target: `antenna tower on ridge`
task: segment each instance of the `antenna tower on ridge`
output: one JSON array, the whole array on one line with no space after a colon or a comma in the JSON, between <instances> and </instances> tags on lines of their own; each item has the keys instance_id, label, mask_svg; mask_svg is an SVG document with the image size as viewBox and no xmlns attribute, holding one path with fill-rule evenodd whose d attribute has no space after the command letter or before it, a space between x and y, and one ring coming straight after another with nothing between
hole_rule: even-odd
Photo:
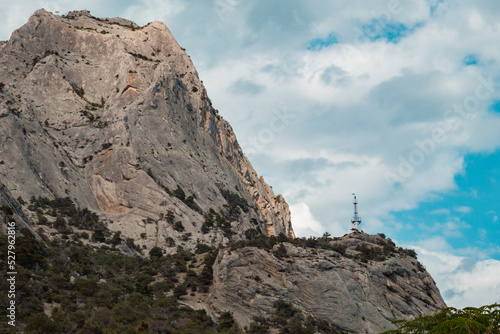
<instances>
[{"instance_id":1,"label":"antenna tower on ridge","mask_svg":"<svg viewBox=\"0 0 500 334\"><path fill-rule=\"evenodd\" d=\"M359 232L359 230L358 228L362 221L361 217L358 214L357 206L358 202L355 193L353 193L354 198L353 202L354 206L354 215L351 220L352 226L351 230L354 232Z\"/></svg>"}]
</instances>

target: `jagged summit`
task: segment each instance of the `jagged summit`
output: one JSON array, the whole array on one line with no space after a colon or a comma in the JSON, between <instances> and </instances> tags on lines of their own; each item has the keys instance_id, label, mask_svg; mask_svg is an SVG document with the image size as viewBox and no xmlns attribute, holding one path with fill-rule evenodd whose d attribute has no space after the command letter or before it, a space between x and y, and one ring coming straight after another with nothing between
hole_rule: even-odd
<instances>
[{"instance_id":1,"label":"jagged summit","mask_svg":"<svg viewBox=\"0 0 500 334\"><path fill-rule=\"evenodd\" d=\"M13 33L9 41L0 46L0 146L1 204L9 204L26 223L37 221L34 212L28 210L29 199L41 197L50 200L69 197L79 209L87 208L108 222L108 229L134 239L142 247L168 247L171 238L193 248L199 240L212 245L233 238L243 238L246 230L255 229L268 235L284 234L293 236L289 208L282 195L276 196L272 190L254 170L239 146L231 126L215 110L189 57L176 41L164 23L156 21L142 27L124 19L103 19L92 17L88 11L73 11L62 17L38 9L27 23Z\"/></svg>"}]
</instances>

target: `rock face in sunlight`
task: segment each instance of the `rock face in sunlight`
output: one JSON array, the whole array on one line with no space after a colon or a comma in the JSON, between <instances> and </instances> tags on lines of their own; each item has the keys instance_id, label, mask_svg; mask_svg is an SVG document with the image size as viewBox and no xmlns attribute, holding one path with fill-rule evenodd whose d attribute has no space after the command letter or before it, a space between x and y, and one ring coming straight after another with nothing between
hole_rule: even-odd
<instances>
[{"instance_id":1,"label":"rock face in sunlight","mask_svg":"<svg viewBox=\"0 0 500 334\"><path fill-rule=\"evenodd\" d=\"M228 240L243 238L245 230L255 228L269 235L285 234L293 236L289 208L283 197L275 193L254 170L242 151L231 127L213 107L189 57L177 43L166 26L158 20L141 28L126 19L99 19L92 17L88 11L71 12L64 18L39 9L25 25L13 33L10 40L0 47L0 77L3 84L0 99L0 173L3 185L0 198L4 204L18 203L15 199L21 198L27 203L32 197L53 199L69 197L80 209L87 208L109 222L110 231L120 231L122 236L132 238L142 247L168 247L167 236L193 248L198 240L215 245ZM205 224L207 214L212 214L215 223Z\"/></svg>"}]
</instances>

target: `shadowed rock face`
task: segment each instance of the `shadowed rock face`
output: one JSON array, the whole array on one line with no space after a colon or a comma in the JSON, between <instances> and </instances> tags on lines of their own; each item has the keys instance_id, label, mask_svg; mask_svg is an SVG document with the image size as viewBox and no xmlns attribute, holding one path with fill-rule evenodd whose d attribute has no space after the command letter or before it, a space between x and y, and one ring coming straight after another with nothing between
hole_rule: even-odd
<instances>
[{"instance_id":1,"label":"shadowed rock face","mask_svg":"<svg viewBox=\"0 0 500 334\"><path fill-rule=\"evenodd\" d=\"M391 241L377 235L369 235L362 233L351 233L331 243L346 250L344 255L332 250L297 247L291 244L286 244L286 256L278 257L273 254L278 246L272 252L252 247L221 251L214 265L214 281L210 294L204 302L208 310L217 315L230 310L241 325L248 325L254 317L270 317L274 312L273 304L281 299L293 305L306 317L311 315L318 320L324 320L348 333L376 333L395 328L391 321L419 317L425 314L433 314L446 306L432 277L410 253L404 250L390 247ZM363 250L367 255L375 249L381 254L385 248L386 252L384 256L377 255L377 260L363 260Z\"/></svg>"},{"instance_id":2,"label":"shadowed rock face","mask_svg":"<svg viewBox=\"0 0 500 334\"><path fill-rule=\"evenodd\" d=\"M213 107L189 57L177 43L166 26L158 20L142 28L125 19L96 19L86 11L72 12L65 17L57 16L39 9L24 26L14 32L9 41L0 45L0 80L3 84L0 95L0 172L2 183L0 201L7 205L20 197L27 202L32 196L52 198L69 197L81 208L88 208L109 221L109 228L135 240L146 247L165 246L165 237L172 237L177 240L185 233L192 233L185 245L189 247L196 245L196 239L209 244L217 244L227 239L219 228L212 228L207 234L200 231L206 213L224 211L226 216L230 216L233 238L242 238L246 229L254 228L271 235L282 233L293 236L289 208L283 197L275 195L270 187L259 177L243 153L229 124L219 116ZM182 221L184 232L173 230L172 221ZM165 218L169 211L175 215L170 222ZM16 209L24 222L29 219Z\"/></svg>"}]
</instances>

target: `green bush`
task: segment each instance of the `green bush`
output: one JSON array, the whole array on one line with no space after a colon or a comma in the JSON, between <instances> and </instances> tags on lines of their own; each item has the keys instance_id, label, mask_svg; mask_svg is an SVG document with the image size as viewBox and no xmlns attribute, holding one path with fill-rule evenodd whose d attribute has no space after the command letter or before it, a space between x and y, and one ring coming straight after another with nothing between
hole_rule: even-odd
<instances>
[{"instance_id":1,"label":"green bush","mask_svg":"<svg viewBox=\"0 0 500 334\"><path fill-rule=\"evenodd\" d=\"M227 312L222 313L219 319L219 322L217 326L218 330L221 331L226 332L232 330L237 330L237 325L235 321L231 312L227 311Z\"/></svg>"},{"instance_id":2,"label":"green bush","mask_svg":"<svg viewBox=\"0 0 500 334\"><path fill-rule=\"evenodd\" d=\"M173 227L174 229L175 230L179 232L183 232L185 229L181 221L177 221L174 225Z\"/></svg>"},{"instance_id":3,"label":"green bush","mask_svg":"<svg viewBox=\"0 0 500 334\"><path fill-rule=\"evenodd\" d=\"M277 248L273 253L276 257L281 258L286 257L288 256L286 248L283 244L284 243L280 243L280 244Z\"/></svg>"},{"instance_id":4,"label":"green bush","mask_svg":"<svg viewBox=\"0 0 500 334\"><path fill-rule=\"evenodd\" d=\"M186 197L184 190L178 185L177 184L177 188L173 191L174 196L178 198L179 200L184 201L185 201Z\"/></svg>"},{"instance_id":5,"label":"green bush","mask_svg":"<svg viewBox=\"0 0 500 334\"><path fill-rule=\"evenodd\" d=\"M213 247L211 247L205 244L201 244L201 243L196 245L195 252L197 254L203 254L209 252L213 250Z\"/></svg>"},{"instance_id":6,"label":"green bush","mask_svg":"<svg viewBox=\"0 0 500 334\"><path fill-rule=\"evenodd\" d=\"M46 252L42 243L36 239L29 229L25 228L20 228L20 235L16 239L16 259L17 263L27 269L44 268L46 267L46 258L45 260Z\"/></svg>"},{"instance_id":7,"label":"green bush","mask_svg":"<svg viewBox=\"0 0 500 334\"><path fill-rule=\"evenodd\" d=\"M122 232L119 231L115 232L111 240L110 239L110 243L114 245L118 245L121 244L122 240L121 237L121 233Z\"/></svg>"},{"instance_id":8,"label":"green bush","mask_svg":"<svg viewBox=\"0 0 500 334\"><path fill-rule=\"evenodd\" d=\"M453 333L476 334L484 334L482 333L496 334L500 333L500 304L493 304L477 308L473 307L469 307L462 309L458 309L451 307L446 308L440 312L432 316L425 316L410 320L399 320L392 322L400 327L398 329L383 332L389 334L420 333Z\"/></svg>"},{"instance_id":9,"label":"green bush","mask_svg":"<svg viewBox=\"0 0 500 334\"><path fill-rule=\"evenodd\" d=\"M253 240L263 235L262 234L262 233L256 229L252 228L254 229L249 229L245 231L245 238L248 240Z\"/></svg>"},{"instance_id":10,"label":"green bush","mask_svg":"<svg viewBox=\"0 0 500 334\"><path fill-rule=\"evenodd\" d=\"M151 258L152 259L157 258L161 258L163 256L163 252L161 248L156 246L155 246L150 250L149 254Z\"/></svg>"},{"instance_id":11,"label":"green bush","mask_svg":"<svg viewBox=\"0 0 500 334\"><path fill-rule=\"evenodd\" d=\"M26 327L26 333L48 334L49 333L59 333L57 324L48 317L45 313L41 312L42 313L36 313L30 316L28 319Z\"/></svg>"},{"instance_id":12,"label":"green bush","mask_svg":"<svg viewBox=\"0 0 500 334\"><path fill-rule=\"evenodd\" d=\"M188 294L187 292L187 288L185 284L178 284L174 289L173 294L176 298L180 298L180 297Z\"/></svg>"}]
</instances>

